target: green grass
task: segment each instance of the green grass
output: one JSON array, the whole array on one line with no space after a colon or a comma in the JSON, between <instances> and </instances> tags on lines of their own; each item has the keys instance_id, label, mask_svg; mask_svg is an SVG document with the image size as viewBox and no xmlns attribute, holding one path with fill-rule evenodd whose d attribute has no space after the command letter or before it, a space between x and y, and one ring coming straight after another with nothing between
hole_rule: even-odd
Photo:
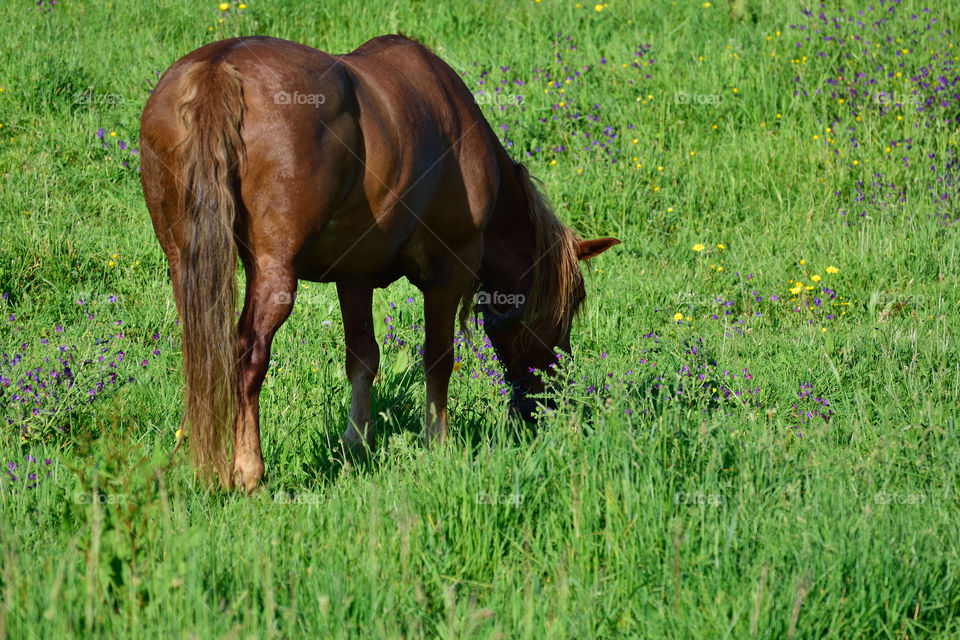
<instances>
[{"instance_id":1,"label":"green grass","mask_svg":"<svg viewBox=\"0 0 960 640\"><path fill-rule=\"evenodd\" d=\"M818 6L762 1L591 4L560 1L437 3L251 1L245 12L179 0L157 3L59 1L49 13L25 1L0 7L0 292L0 463L0 637L517 637L944 638L960 636L960 487L957 240L958 84L938 92L936 77L958 82L960 8L947 3L839 4L822 11L867 22L822 26ZM205 42L234 35L268 34L343 53L378 34L401 30L423 41L463 74L469 88L522 96L523 108L483 104L513 154L541 178L561 217L584 236L615 235L624 243L592 262L562 406L532 430L508 422L504 399L469 346L451 382L452 436L447 445L426 451L417 444L424 394L416 347L422 340L420 294L404 281L376 293L374 312L385 347L373 401L381 442L372 460L345 464L336 441L347 420L350 388L343 372L343 329L332 285L302 285L294 314L277 335L261 406L266 483L252 498L206 490L180 451L171 456L182 409L178 326L165 263L140 193L136 157L117 143L136 144L139 115L157 72ZM53 394L35 405L12 398L20 381L35 370ZM72 356L73 388L58 387L48 372ZM906 97L904 106L887 109L864 90ZM938 101L918 112L913 90Z\"/></svg>"}]
</instances>

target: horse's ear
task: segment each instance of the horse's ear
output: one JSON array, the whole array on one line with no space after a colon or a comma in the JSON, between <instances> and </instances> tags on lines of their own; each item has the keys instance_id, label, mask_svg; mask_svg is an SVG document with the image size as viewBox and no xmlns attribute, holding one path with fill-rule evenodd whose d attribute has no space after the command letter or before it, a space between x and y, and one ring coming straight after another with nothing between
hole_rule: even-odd
<instances>
[{"instance_id":1,"label":"horse's ear","mask_svg":"<svg viewBox=\"0 0 960 640\"><path fill-rule=\"evenodd\" d=\"M602 253L608 249L622 242L618 239L610 237L600 238L580 241L575 243L575 249L578 260L583 260L590 259Z\"/></svg>"}]
</instances>

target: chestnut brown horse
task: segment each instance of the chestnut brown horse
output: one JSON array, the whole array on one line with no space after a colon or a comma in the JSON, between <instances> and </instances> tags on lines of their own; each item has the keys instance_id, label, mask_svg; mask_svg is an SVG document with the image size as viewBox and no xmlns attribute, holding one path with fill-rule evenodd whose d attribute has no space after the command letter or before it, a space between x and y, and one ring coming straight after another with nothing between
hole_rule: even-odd
<instances>
[{"instance_id":1,"label":"chestnut brown horse","mask_svg":"<svg viewBox=\"0 0 960 640\"><path fill-rule=\"evenodd\" d=\"M156 235L168 259L175 300L182 321L186 424L195 462L201 470L216 470L223 484L253 490L264 475L259 429L259 394L268 366L272 339L293 308L298 280L336 283L345 330L346 372L353 389L344 443L371 446L370 391L380 364L372 317L372 291L403 276L423 291L425 312L426 441L440 440L447 434L447 391L453 364L453 337L459 308L461 325L474 307L485 315L485 327L514 390L513 407L528 418L534 404L526 396L543 391L545 383L538 373L556 362L555 348L569 351L570 323L585 290L577 260L592 257L619 242L611 237L579 242L546 204L523 166L511 161L458 74L422 45L399 35L375 38L347 55L332 55L295 43L263 36L212 42L180 59L167 70L147 102L141 121L142 186ZM236 324L238 254L247 280L242 312Z\"/></svg>"}]
</instances>

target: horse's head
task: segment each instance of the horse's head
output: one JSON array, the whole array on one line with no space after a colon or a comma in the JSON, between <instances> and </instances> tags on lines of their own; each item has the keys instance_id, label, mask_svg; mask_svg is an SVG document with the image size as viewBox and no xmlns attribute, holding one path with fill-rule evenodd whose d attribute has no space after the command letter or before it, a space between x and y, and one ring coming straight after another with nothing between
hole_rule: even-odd
<instances>
[{"instance_id":1,"label":"horse's head","mask_svg":"<svg viewBox=\"0 0 960 640\"><path fill-rule=\"evenodd\" d=\"M532 421L538 402L529 396L543 392L550 381L542 379L540 371L552 375L559 365L557 349L570 356L570 336L572 320L586 295L583 276L578 261L593 258L621 241L614 238L600 238L578 242L569 231L564 241L568 246L564 247L556 246L541 268L535 269L534 281L529 296L520 295L495 297L488 294L477 307L484 315L484 328L497 354L507 381L512 389L510 409L528 422Z\"/></svg>"}]
</instances>

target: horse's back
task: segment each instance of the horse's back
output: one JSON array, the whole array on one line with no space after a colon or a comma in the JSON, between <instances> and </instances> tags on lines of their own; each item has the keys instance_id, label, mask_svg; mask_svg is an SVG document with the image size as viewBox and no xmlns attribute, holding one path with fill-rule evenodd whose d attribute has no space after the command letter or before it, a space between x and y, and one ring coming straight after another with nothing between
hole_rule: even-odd
<instances>
[{"instance_id":1,"label":"horse's back","mask_svg":"<svg viewBox=\"0 0 960 640\"><path fill-rule=\"evenodd\" d=\"M495 202L499 173L496 139L458 74L424 46L400 36L384 36L371 40L349 54L332 55L301 44L268 37L239 38L211 43L183 57L167 70L148 101L141 123L142 145L154 151L163 166L176 167L176 144L187 134L176 113L185 71L195 64L230 65L241 77L244 105L241 134L245 158L239 170L240 197L247 213L240 239L256 251L297 257L303 278L329 280L352 274L403 274L424 280L425 261L419 257L436 249L424 245L458 246L478 237ZM145 192L152 189L145 178Z\"/></svg>"}]
</instances>

